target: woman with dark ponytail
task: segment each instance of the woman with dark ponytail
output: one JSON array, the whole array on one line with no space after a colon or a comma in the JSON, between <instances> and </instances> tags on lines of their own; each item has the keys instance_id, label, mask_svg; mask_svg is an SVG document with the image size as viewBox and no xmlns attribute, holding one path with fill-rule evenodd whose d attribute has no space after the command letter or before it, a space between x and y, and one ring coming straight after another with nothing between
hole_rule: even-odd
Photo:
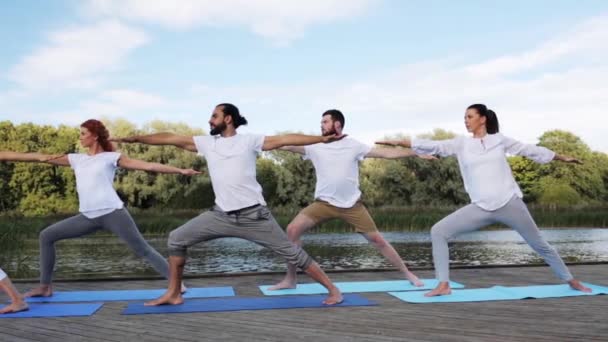
<instances>
[{"instance_id":1,"label":"woman with dark ponytail","mask_svg":"<svg viewBox=\"0 0 608 342\"><path fill-rule=\"evenodd\" d=\"M439 285L425 296L449 295L451 291L449 284L449 260L448 239L458 234L474 231L493 224L500 223L515 229L534 250L541 255L561 280L568 283L572 288L585 292L592 291L573 277L561 258L542 236L522 199L523 195L513 176L505 154L524 156L540 163L547 163L553 160L568 162L581 163L575 158L559 155L549 149L534 145L524 144L499 133L499 123L495 113L482 104L473 104L465 111L465 126L473 137L458 137L450 140L434 141L421 139L397 141L381 141L376 143L411 148L418 154L453 156L457 157L465 188L471 199L472 203L447 216L432 227L431 232L434 264Z\"/></svg>"},{"instance_id":2,"label":"woman with dark ponytail","mask_svg":"<svg viewBox=\"0 0 608 342\"><path fill-rule=\"evenodd\" d=\"M167 260L163 257L146 242L113 187L113 179L117 168L187 175L193 175L201 173L191 169L182 169L166 165L131 159L117 152L109 139L109 133L103 123L97 120L87 120L80 127L80 144L87 149L87 153L72 153L65 155L47 155L35 153L0 152L0 161L41 162L61 166L69 166L74 170L79 201L80 214L63 220L44 229L40 234L40 286L26 293L26 297L42 296L47 297L53 294L51 283L55 260L55 243L60 240L80 237L103 229L114 233L138 255L150 262L156 271L168 279L169 274Z\"/></svg>"}]
</instances>

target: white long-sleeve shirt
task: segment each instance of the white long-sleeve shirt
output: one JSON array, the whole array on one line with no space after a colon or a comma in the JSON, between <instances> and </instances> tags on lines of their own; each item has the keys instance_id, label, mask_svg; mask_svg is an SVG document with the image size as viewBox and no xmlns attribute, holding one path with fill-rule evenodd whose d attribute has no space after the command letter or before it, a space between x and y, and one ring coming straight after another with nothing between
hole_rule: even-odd
<instances>
[{"instance_id":1,"label":"white long-sleeve shirt","mask_svg":"<svg viewBox=\"0 0 608 342\"><path fill-rule=\"evenodd\" d=\"M460 137L448 140L437 141L418 139L412 140L412 149L419 154L430 154L444 156L456 156L458 161L465 188L472 202L484 210L493 211L502 207L515 195L522 199L523 195L513 176L506 158L506 153L527 157L539 163L547 163L554 159L555 153L547 148L529 144L525 144L498 133L489 134L482 138Z\"/></svg>"}]
</instances>

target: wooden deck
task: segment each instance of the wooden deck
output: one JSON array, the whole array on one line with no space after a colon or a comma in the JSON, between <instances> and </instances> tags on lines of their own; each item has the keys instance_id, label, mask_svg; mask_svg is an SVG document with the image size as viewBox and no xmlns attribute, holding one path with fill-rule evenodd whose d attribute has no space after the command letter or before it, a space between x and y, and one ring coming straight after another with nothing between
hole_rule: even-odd
<instances>
[{"instance_id":1,"label":"wooden deck","mask_svg":"<svg viewBox=\"0 0 608 342\"><path fill-rule=\"evenodd\" d=\"M95 315L88 317L60 318L0 319L0 341L22 342L29 341L128 341L132 342L151 341L527 341L608 341L608 296L595 296L513 301L446 304L407 304L385 293L367 293L363 296L378 302L380 306L366 307L272 310L214 313L170 314L122 316L121 312L126 307L126 302L108 302ZM465 283L468 288L508 285L551 284L556 282L551 271L546 267L506 267L498 268L459 269L451 271L453 280ZM201 278L188 280L188 286L234 286L238 296L262 296L256 286L273 282L279 279L281 275L251 275L246 276ZM58 290L163 288L166 282L160 280L132 281L59 282L54 287ZM601 285L608 285L608 265L582 265L571 267L572 272L580 279ZM330 274L334 281L352 281L396 279L396 272L351 272ZM428 278L433 276L432 270L417 271L420 276ZM20 290L30 288L33 284L18 283ZM308 277L301 277L301 281L309 283Z\"/></svg>"}]
</instances>

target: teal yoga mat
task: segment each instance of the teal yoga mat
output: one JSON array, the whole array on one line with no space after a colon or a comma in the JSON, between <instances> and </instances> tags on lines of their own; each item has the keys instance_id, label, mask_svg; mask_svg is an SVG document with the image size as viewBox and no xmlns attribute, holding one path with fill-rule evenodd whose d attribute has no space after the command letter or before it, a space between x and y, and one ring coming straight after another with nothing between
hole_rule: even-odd
<instances>
[{"instance_id":1,"label":"teal yoga mat","mask_svg":"<svg viewBox=\"0 0 608 342\"><path fill-rule=\"evenodd\" d=\"M431 297L425 297L423 292L389 292L389 294L398 298L403 301L414 303L442 303L467 302L532 299L597 295L604 294L608 294L608 287L600 286L586 283L584 284L592 289L592 293L587 293L571 289L568 284L556 285L518 286L514 287L496 286L488 288L452 290L452 295Z\"/></svg>"},{"instance_id":2,"label":"teal yoga mat","mask_svg":"<svg viewBox=\"0 0 608 342\"><path fill-rule=\"evenodd\" d=\"M403 280L375 281L349 282L339 282L333 283L344 293L384 292L395 291L406 291L429 290L435 288L439 282L435 279L420 279L424 282L424 286L418 287L411 285L409 281ZM298 284L296 289L289 289L270 291L268 289L271 285L263 285L259 287L263 294L268 296L291 295L320 294L324 294L328 292L323 286L317 283L308 283L306 284ZM455 282L450 282L451 288L462 288L465 286Z\"/></svg>"}]
</instances>

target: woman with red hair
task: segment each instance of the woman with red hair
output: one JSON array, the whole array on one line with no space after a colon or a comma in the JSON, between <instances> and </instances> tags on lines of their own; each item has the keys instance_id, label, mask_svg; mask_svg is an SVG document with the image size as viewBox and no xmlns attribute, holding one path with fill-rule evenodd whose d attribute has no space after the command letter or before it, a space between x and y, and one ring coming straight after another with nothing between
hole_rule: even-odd
<instances>
[{"instance_id":1,"label":"woman with red hair","mask_svg":"<svg viewBox=\"0 0 608 342\"><path fill-rule=\"evenodd\" d=\"M183 169L161 164L132 159L114 151L114 147L109 138L109 132L99 120L87 120L80 127L80 144L87 149L87 153L72 153L65 155L47 155L35 153L0 152L0 161L42 162L62 166L69 166L74 170L79 201L79 214L61 221L46 228L40 234L40 286L26 293L25 297L42 296L52 296L51 280L55 263L55 243L60 240L80 237L103 229L114 233L138 255L149 261L157 272L168 278L168 262L146 242L113 187L113 179L117 168L165 173L180 174L189 176L201 173L191 169Z\"/></svg>"}]
</instances>

